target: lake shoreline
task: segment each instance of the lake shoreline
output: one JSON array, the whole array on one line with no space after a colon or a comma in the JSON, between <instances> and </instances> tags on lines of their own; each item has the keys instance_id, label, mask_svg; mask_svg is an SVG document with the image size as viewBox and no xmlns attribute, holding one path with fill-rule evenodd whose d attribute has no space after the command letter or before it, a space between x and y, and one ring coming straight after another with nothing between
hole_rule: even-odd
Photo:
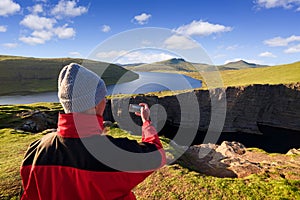
<instances>
[{"instance_id":1,"label":"lake shoreline","mask_svg":"<svg viewBox=\"0 0 300 200\"><path fill-rule=\"evenodd\" d=\"M202 81L180 74L165 73L157 72L136 72L139 76L139 78L135 80L129 82L121 83L113 85L114 84L107 85L107 89L108 91L107 96L124 94L130 95L145 94L153 92L170 91L177 91L191 89L202 88ZM45 101L46 102L59 102L57 95L57 90L47 90L49 91L37 92L32 91L24 92L14 92L7 95L0 95L0 105L15 104L25 104ZM21 100L24 99L24 102ZM176 80L176 82L173 81Z\"/></svg>"}]
</instances>

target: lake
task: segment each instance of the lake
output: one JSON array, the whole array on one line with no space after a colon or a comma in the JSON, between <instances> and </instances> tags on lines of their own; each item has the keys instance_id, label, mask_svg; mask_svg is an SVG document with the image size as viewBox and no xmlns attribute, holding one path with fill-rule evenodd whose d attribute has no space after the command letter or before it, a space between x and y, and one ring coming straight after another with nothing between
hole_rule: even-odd
<instances>
[{"instance_id":1,"label":"lake","mask_svg":"<svg viewBox=\"0 0 300 200\"><path fill-rule=\"evenodd\" d=\"M184 75L178 74L169 73L149 72L135 72L139 74L139 78L136 80L130 82L107 86L108 95L119 94L140 94L152 92L156 92L170 90L168 91L184 90L188 89L199 88L203 86L201 81ZM4 96L0 96L0 105L15 104L26 104L38 102L59 102L57 95L57 92L45 92L47 93L42 93L26 95L18 95Z\"/></svg>"}]
</instances>

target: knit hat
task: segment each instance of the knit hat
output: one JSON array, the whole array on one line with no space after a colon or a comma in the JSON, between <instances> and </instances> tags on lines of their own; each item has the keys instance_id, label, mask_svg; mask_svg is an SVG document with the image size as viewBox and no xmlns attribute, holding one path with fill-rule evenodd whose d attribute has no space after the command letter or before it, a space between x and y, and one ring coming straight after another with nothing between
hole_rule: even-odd
<instances>
[{"instance_id":1,"label":"knit hat","mask_svg":"<svg viewBox=\"0 0 300 200\"><path fill-rule=\"evenodd\" d=\"M94 107L99 104L99 103L105 96L107 94L107 90L104 81L95 73L80 65L75 63L71 63L63 68L59 74L58 83L58 98L64 109L65 113L82 112Z\"/></svg>"}]
</instances>

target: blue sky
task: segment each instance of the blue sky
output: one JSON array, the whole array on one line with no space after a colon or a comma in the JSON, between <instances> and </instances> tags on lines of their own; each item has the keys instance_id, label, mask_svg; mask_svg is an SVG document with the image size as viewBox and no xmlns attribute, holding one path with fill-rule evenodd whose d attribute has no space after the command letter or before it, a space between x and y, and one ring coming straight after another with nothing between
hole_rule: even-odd
<instances>
[{"instance_id":1,"label":"blue sky","mask_svg":"<svg viewBox=\"0 0 300 200\"><path fill-rule=\"evenodd\" d=\"M19 0L0 0L0 54L48 58L59 57L75 57L90 58L92 53L98 60L124 63L131 62L149 62L167 59L175 55L194 61L203 61L196 55L205 52L211 62L218 65L241 59L255 63L272 65L296 62L300 60L300 0L179 0L31 0L23 1ZM137 38L141 40L140 46L133 45ZM190 56L183 57L184 52L189 52ZM200 46L204 51L199 51ZM145 29L144 33L141 29Z\"/></svg>"}]
</instances>

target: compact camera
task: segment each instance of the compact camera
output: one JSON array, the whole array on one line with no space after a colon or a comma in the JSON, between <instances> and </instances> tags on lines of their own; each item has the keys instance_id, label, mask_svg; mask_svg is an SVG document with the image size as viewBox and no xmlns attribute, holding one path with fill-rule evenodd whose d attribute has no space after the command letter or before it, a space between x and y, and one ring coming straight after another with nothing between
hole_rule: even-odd
<instances>
[{"instance_id":1,"label":"compact camera","mask_svg":"<svg viewBox=\"0 0 300 200\"><path fill-rule=\"evenodd\" d=\"M136 112L140 113L140 110L142 106L135 104L129 104L129 112L134 112L132 113Z\"/></svg>"}]
</instances>

